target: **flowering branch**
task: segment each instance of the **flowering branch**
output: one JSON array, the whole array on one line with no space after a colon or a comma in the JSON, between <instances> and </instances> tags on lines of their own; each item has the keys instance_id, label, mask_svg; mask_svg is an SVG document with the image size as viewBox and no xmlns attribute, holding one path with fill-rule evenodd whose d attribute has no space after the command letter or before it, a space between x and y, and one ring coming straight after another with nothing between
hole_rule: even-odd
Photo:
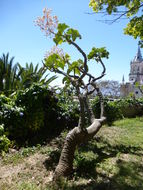
<instances>
[{"instance_id":1,"label":"flowering branch","mask_svg":"<svg viewBox=\"0 0 143 190\"><path fill-rule=\"evenodd\" d=\"M43 15L42 17L38 17L35 21L36 25L39 26L42 32L45 32L46 36L52 36L54 34L56 27L57 29L58 24L58 20L57 16L52 16L51 14L52 10L50 9L48 9L44 8L43 11Z\"/></svg>"}]
</instances>

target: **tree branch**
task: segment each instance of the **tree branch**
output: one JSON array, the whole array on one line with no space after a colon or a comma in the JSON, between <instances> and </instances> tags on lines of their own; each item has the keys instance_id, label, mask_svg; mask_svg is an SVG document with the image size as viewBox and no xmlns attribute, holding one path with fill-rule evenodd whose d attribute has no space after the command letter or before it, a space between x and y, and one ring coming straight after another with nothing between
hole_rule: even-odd
<instances>
[{"instance_id":1,"label":"tree branch","mask_svg":"<svg viewBox=\"0 0 143 190\"><path fill-rule=\"evenodd\" d=\"M105 67L104 63L103 63L101 58L99 58L99 60L103 68L103 70L100 76L96 78L93 79L92 82L96 82L95 81L100 79L104 76L106 71L106 67Z\"/></svg>"},{"instance_id":2,"label":"tree branch","mask_svg":"<svg viewBox=\"0 0 143 190\"><path fill-rule=\"evenodd\" d=\"M85 53L75 42L71 40L66 37L66 40L75 47L76 47L77 50L81 53L84 58L84 66L85 72L83 72L83 73L79 78L79 80L81 80L85 77L86 73L87 71L88 73L87 59L87 57Z\"/></svg>"},{"instance_id":3,"label":"tree branch","mask_svg":"<svg viewBox=\"0 0 143 190\"><path fill-rule=\"evenodd\" d=\"M98 20L98 21L107 23L112 24L116 22L122 18L122 20L125 15L126 17L128 13L131 13L137 9L137 10L141 8L142 6L143 8L143 4L142 2L139 6L135 6L131 8L128 10L123 11L119 10L118 10L115 12L107 15L110 16L116 16L116 18L115 19L103 20ZM107 10L104 9L104 11L102 11L91 13L85 13L91 15L99 13L97 14L103 14L108 13ZM127 20L127 17L126 18Z\"/></svg>"},{"instance_id":4,"label":"tree branch","mask_svg":"<svg viewBox=\"0 0 143 190\"><path fill-rule=\"evenodd\" d=\"M96 82L95 84L94 82L90 84L96 89L97 93L98 97L99 95L100 105L100 110L101 108L100 113L100 118L104 117L104 102L102 93L101 93L99 88L96 84Z\"/></svg>"}]
</instances>

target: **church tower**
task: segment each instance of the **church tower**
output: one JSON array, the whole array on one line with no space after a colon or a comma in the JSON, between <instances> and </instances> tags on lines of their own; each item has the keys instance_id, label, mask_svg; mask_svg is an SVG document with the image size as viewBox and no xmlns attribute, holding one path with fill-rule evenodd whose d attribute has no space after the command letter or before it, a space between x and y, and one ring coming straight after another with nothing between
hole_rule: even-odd
<instances>
[{"instance_id":1,"label":"church tower","mask_svg":"<svg viewBox=\"0 0 143 190\"><path fill-rule=\"evenodd\" d=\"M130 94L132 94L136 97L138 97L138 98L143 96L143 95L139 89L136 85L136 82L138 82L138 84L142 86L143 84L143 59L141 53L140 47L138 45L138 49L136 55L132 61L131 61L130 65L129 82L126 82L125 84L124 77L123 77L121 86L120 87L120 93L121 97L126 97Z\"/></svg>"},{"instance_id":2,"label":"church tower","mask_svg":"<svg viewBox=\"0 0 143 190\"><path fill-rule=\"evenodd\" d=\"M143 84L143 59L141 53L140 48L138 45L138 50L136 55L132 61L131 60L130 67L129 82L133 84L136 82L140 82L138 83Z\"/></svg>"}]
</instances>

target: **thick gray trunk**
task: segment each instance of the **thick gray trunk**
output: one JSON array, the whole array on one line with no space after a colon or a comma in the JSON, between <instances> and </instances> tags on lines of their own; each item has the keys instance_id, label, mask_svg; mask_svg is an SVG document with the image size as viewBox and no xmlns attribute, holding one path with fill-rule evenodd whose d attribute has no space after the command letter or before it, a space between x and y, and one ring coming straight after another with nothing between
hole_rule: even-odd
<instances>
[{"instance_id":1,"label":"thick gray trunk","mask_svg":"<svg viewBox=\"0 0 143 190\"><path fill-rule=\"evenodd\" d=\"M85 130L81 130L79 127L75 127L74 129L69 132L66 138L63 149L61 153L60 159L55 171L54 176L54 180L58 179L59 177L66 176L70 175L73 169L73 164L74 154L77 146L80 144L88 141L94 137L101 127L103 123L105 120L105 118L100 118L102 119L95 119L91 125L87 128Z\"/></svg>"}]
</instances>

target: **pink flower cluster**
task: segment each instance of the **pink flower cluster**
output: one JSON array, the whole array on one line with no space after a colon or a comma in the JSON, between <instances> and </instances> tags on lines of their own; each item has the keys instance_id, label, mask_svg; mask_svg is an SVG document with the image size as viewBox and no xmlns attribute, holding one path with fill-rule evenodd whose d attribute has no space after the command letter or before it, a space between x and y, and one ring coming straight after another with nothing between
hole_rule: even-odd
<instances>
[{"instance_id":1,"label":"pink flower cluster","mask_svg":"<svg viewBox=\"0 0 143 190\"><path fill-rule=\"evenodd\" d=\"M58 46L53 46L50 51L47 51L45 55L45 58L47 58L51 55L54 54L58 54L62 59L65 55L65 54L63 50L63 49L56 47Z\"/></svg>"},{"instance_id":2,"label":"pink flower cluster","mask_svg":"<svg viewBox=\"0 0 143 190\"><path fill-rule=\"evenodd\" d=\"M46 36L52 36L53 33L54 35L54 32L58 25L58 20L57 16L52 16L51 14L52 10L50 9L48 9L44 8L43 11L43 15L42 17L38 17L35 21L36 25L39 26L42 31L45 32Z\"/></svg>"}]
</instances>

